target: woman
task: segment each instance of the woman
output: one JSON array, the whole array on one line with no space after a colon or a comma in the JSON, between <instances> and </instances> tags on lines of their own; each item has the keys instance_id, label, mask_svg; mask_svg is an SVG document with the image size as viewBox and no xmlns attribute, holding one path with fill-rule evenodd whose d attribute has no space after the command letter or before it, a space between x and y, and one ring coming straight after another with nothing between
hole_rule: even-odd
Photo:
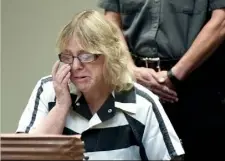
<instances>
[{"instance_id":1,"label":"woman","mask_svg":"<svg viewBox=\"0 0 225 161\"><path fill-rule=\"evenodd\" d=\"M87 156L92 160L118 160L116 159L129 160L145 159L152 160L169 160L184 153L180 142L158 99L158 97L144 87L134 82L134 78L132 73L127 67L127 58L125 53L128 52L125 46L119 37L119 30L111 23L106 20L103 15L95 11L84 11L77 14L64 28L60 34L58 42L59 52L60 50L59 58L62 64L58 61L54 65L52 71L52 76L42 78L37 84L35 88L20 120L17 132L23 132L35 134L61 134L70 135L79 134L84 142Z\"/></svg>"}]
</instances>

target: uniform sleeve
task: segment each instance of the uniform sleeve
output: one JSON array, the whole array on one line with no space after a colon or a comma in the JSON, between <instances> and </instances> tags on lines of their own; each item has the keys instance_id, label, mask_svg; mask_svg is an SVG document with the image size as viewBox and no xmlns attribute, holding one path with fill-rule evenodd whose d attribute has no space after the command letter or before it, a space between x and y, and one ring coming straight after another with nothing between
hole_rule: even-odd
<instances>
[{"instance_id":1,"label":"uniform sleeve","mask_svg":"<svg viewBox=\"0 0 225 161\"><path fill-rule=\"evenodd\" d=\"M119 0L99 0L98 3L98 7L105 9L104 10L116 12L120 12L120 9Z\"/></svg>"},{"instance_id":2,"label":"uniform sleeve","mask_svg":"<svg viewBox=\"0 0 225 161\"><path fill-rule=\"evenodd\" d=\"M218 9L225 8L225 0L209 0L209 10L213 10Z\"/></svg>"},{"instance_id":3,"label":"uniform sleeve","mask_svg":"<svg viewBox=\"0 0 225 161\"><path fill-rule=\"evenodd\" d=\"M46 100L46 93L47 95L46 89L42 86L44 86L44 80L39 80L36 85L32 92L28 102L25 108L19 121L18 127L16 131L16 133L29 133L30 130L34 129L39 122L48 114L48 103Z\"/></svg>"},{"instance_id":4,"label":"uniform sleeve","mask_svg":"<svg viewBox=\"0 0 225 161\"><path fill-rule=\"evenodd\" d=\"M146 154L149 160L170 160L184 154L184 151L179 138L178 137L165 112L161 104L157 98L154 98L154 101L152 98L152 105L149 109L147 116L144 132L143 137L142 139Z\"/></svg>"}]
</instances>

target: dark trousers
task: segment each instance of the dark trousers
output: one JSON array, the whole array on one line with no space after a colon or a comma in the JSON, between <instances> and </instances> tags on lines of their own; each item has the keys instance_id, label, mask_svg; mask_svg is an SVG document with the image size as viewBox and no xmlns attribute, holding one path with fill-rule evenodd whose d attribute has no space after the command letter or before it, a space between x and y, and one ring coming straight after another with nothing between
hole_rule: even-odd
<instances>
[{"instance_id":1,"label":"dark trousers","mask_svg":"<svg viewBox=\"0 0 225 161\"><path fill-rule=\"evenodd\" d=\"M182 140L185 151L185 160L213 159L213 160L217 159L224 160L225 138L225 80L218 75L217 79L209 74L209 72L205 74L205 68L201 68L201 69L191 75L182 85L178 91L179 102L173 105L171 104L164 104L164 108L174 127L177 133Z\"/></svg>"},{"instance_id":2,"label":"dark trousers","mask_svg":"<svg viewBox=\"0 0 225 161\"><path fill-rule=\"evenodd\" d=\"M218 75L214 72L208 72L212 70L222 69L215 66L219 64L216 60L216 64L211 64L209 63L204 66L200 68L190 75L188 79L183 82L181 86L177 89L179 100L179 102L173 104L169 103L164 103L163 106L174 128L178 135L182 140L183 145L185 152L185 160L213 159L213 160L217 159L224 160L225 138L225 85L224 74ZM168 70L171 68L168 65L161 69L163 70ZM144 66L139 61L136 65L140 66ZM175 64L171 63L171 67Z\"/></svg>"}]
</instances>

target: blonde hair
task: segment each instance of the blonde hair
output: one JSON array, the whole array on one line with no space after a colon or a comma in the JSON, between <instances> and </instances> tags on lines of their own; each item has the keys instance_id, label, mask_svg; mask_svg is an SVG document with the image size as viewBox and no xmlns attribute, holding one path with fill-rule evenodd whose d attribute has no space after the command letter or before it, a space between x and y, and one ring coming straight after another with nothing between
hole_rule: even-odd
<instances>
[{"instance_id":1,"label":"blonde hair","mask_svg":"<svg viewBox=\"0 0 225 161\"><path fill-rule=\"evenodd\" d=\"M75 16L62 30L58 39L57 46L60 52L64 50L71 38L75 38L78 45L80 49L94 54L103 54L105 57L105 63L104 65L105 69L103 74L106 82L117 92L130 89L133 87L134 77L132 71L128 67L128 59L127 55L129 54L127 48L123 42L120 38L119 29L112 23L104 18L104 16L98 12L93 10L88 11L84 11L77 14Z\"/></svg>"}]
</instances>

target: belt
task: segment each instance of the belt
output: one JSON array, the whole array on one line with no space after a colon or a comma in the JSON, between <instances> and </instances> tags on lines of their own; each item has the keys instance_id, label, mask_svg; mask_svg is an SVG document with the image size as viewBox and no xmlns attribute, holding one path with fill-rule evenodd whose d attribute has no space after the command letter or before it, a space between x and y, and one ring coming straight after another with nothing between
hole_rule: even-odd
<instances>
[{"instance_id":1,"label":"belt","mask_svg":"<svg viewBox=\"0 0 225 161\"><path fill-rule=\"evenodd\" d=\"M164 70L168 70L172 68L178 61L177 59L173 59L169 60L161 59L158 57L151 58L147 57L141 57L132 55L132 57L136 66L141 67L151 68L157 71Z\"/></svg>"}]
</instances>

